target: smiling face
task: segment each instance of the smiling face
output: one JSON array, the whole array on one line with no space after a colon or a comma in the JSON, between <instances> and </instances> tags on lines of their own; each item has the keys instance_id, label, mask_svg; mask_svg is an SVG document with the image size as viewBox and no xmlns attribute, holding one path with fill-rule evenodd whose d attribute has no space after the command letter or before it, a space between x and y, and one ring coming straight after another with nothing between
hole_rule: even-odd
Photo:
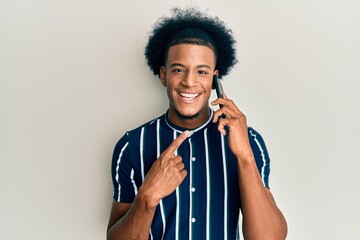
<instances>
[{"instance_id":1,"label":"smiling face","mask_svg":"<svg viewBox=\"0 0 360 240\"><path fill-rule=\"evenodd\" d=\"M191 44L180 44L169 47L166 64L160 68L160 79L164 87L166 87L169 100L169 119L173 124L190 129L198 127L208 120L210 114L208 101L211 95L213 74L219 74L215 68L216 62L214 53L212 49L206 46Z\"/></svg>"}]
</instances>

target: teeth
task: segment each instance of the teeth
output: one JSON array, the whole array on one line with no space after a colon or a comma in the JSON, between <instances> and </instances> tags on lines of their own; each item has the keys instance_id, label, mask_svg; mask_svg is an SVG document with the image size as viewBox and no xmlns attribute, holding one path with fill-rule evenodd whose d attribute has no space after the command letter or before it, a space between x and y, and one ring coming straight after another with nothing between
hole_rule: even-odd
<instances>
[{"instance_id":1,"label":"teeth","mask_svg":"<svg viewBox=\"0 0 360 240\"><path fill-rule=\"evenodd\" d=\"M194 98L198 96L200 94L196 93L181 93L179 94L183 97L190 98Z\"/></svg>"}]
</instances>

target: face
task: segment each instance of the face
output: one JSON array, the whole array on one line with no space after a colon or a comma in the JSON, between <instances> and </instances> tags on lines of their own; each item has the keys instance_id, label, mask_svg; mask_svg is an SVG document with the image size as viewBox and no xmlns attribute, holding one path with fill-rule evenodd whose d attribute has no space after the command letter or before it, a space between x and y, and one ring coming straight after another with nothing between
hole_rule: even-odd
<instances>
[{"instance_id":1,"label":"face","mask_svg":"<svg viewBox=\"0 0 360 240\"><path fill-rule=\"evenodd\" d=\"M191 44L179 44L169 48L167 60L164 66L161 67L160 72L160 78L163 85L167 89L167 93L169 98L169 118L174 124L188 128L193 128L199 126L205 122L210 115L208 101L211 95L213 74L218 74L218 72L215 68L215 56L213 51L210 47Z\"/></svg>"}]
</instances>

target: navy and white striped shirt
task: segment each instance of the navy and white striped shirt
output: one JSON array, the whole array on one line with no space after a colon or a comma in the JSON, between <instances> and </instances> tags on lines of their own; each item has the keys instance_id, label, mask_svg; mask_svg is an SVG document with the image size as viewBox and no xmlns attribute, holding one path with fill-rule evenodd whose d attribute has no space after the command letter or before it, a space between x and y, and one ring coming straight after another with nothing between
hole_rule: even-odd
<instances>
[{"instance_id":1,"label":"navy and white striped shirt","mask_svg":"<svg viewBox=\"0 0 360 240\"><path fill-rule=\"evenodd\" d=\"M213 114L211 109L211 116L208 121L196 129L191 130L191 136L182 143L176 153L181 156L188 174L180 186L173 193L161 200L156 210L148 239L197 239L239 239L240 229L238 225L240 205L240 197L238 181L238 171L237 162L228 145L227 138L222 136L217 129L218 124L211 121ZM114 201L129 203L133 202L139 188L153 163L178 135L186 129L174 125L167 119L168 115L164 114L156 119L126 133L118 142L115 147L112 163L112 178L114 186ZM269 188L269 181L270 161L263 138L254 129L249 127L248 129L250 143L260 175L265 186Z\"/></svg>"}]
</instances>

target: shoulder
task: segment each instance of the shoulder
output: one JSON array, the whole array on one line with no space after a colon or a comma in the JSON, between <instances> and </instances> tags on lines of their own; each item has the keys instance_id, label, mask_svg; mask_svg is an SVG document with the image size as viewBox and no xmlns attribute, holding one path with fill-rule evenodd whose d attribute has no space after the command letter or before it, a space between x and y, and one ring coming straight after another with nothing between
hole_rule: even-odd
<instances>
[{"instance_id":1,"label":"shoulder","mask_svg":"<svg viewBox=\"0 0 360 240\"><path fill-rule=\"evenodd\" d=\"M127 130L123 136L118 140L115 146L115 149L119 149L118 150L129 144L135 140L138 141L138 140L141 136L142 131L144 131L144 129L153 128L157 127L156 126L156 122L164 117L164 113L163 115L157 117L137 127L130 130Z\"/></svg>"},{"instance_id":2,"label":"shoulder","mask_svg":"<svg viewBox=\"0 0 360 240\"><path fill-rule=\"evenodd\" d=\"M143 129L148 128L154 127L156 126L156 122L161 120L165 115L163 114L137 127L126 132L128 135L132 135L136 134L135 135L142 131Z\"/></svg>"},{"instance_id":3,"label":"shoulder","mask_svg":"<svg viewBox=\"0 0 360 240\"><path fill-rule=\"evenodd\" d=\"M249 126L248 129L248 134L250 142L253 141L254 141L261 145L265 145L264 139L263 138L261 134L256 130L252 127Z\"/></svg>"},{"instance_id":4,"label":"shoulder","mask_svg":"<svg viewBox=\"0 0 360 240\"><path fill-rule=\"evenodd\" d=\"M258 131L251 127L248 127L248 132L250 144L252 149L257 167L261 177L263 183L265 187L270 188L269 185L270 163L270 158L263 138Z\"/></svg>"},{"instance_id":5,"label":"shoulder","mask_svg":"<svg viewBox=\"0 0 360 240\"><path fill-rule=\"evenodd\" d=\"M248 135L250 144L253 152L256 159L259 160L266 162L269 162L270 160L266 145L264 139L260 133L252 127L248 127Z\"/></svg>"}]
</instances>

